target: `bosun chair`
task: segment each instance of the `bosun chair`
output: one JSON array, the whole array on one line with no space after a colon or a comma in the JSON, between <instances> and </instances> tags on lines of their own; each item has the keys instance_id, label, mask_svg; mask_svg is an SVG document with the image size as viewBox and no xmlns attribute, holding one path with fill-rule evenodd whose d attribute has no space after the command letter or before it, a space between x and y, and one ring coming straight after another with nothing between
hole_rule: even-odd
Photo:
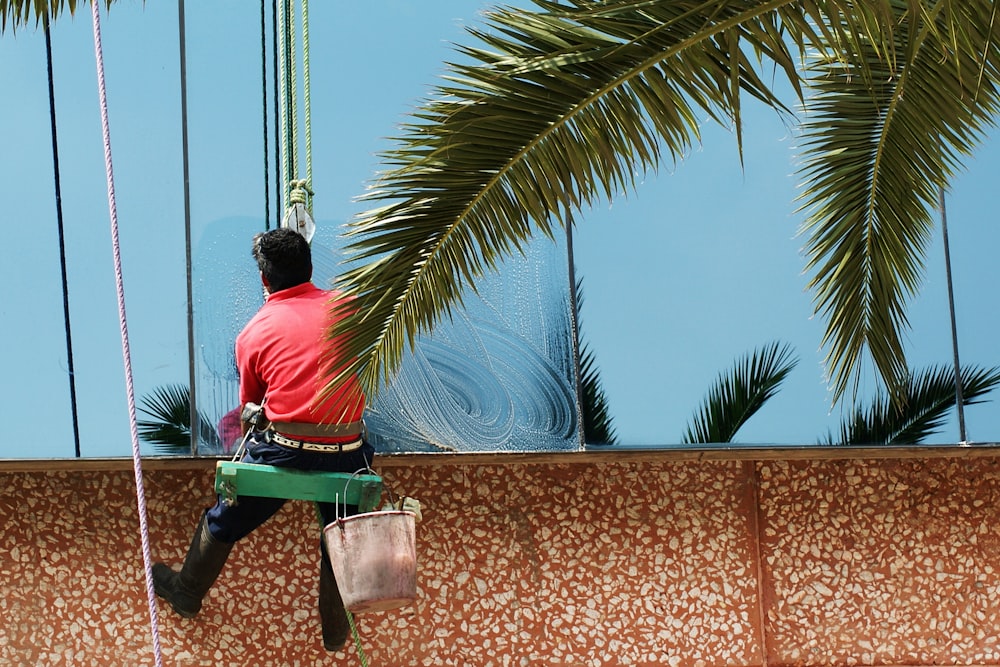
<instances>
[{"instance_id":1,"label":"bosun chair","mask_svg":"<svg viewBox=\"0 0 1000 667\"><path fill-rule=\"evenodd\" d=\"M268 465L245 463L226 460L217 462L215 489L227 503L236 503L240 495L278 498L356 505L360 513L369 512L375 510L381 497L383 484L382 479L379 475L367 473L344 473L296 470Z\"/></svg>"}]
</instances>

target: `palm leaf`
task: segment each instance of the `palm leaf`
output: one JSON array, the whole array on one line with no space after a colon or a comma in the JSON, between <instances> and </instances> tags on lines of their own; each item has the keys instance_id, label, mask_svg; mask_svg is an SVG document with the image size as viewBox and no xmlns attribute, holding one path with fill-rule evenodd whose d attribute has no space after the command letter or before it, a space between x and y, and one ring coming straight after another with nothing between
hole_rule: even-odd
<instances>
[{"instance_id":1,"label":"palm leaf","mask_svg":"<svg viewBox=\"0 0 1000 667\"><path fill-rule=\"evenodd\" d=\"M9 27L14 31L19 27L27 26L33 18L36 25L40 24L43 18L47 16L54 20L63 12L68 11L74 13L78 4L77 0L0 0L0 35ZM112 0L106 0L106 6L110 7Z\"/></svg>"},{"instance_id":2,"label":"palm leaf","mask_svg":"<svg viewBox=\"0 0 1000 667\"><path fill-rule=\"evenodd\" d=\"M460 54L472 64L451 64L445 80L403 127L394 148L382 155L387 167L363 199L375 206L351 223L349 254L358 264L344 275L340 284L357 297L355 307L330 334L351 333L343 351L358 360L331 377L330 391L349 375L358 374L366 391L374 394L396 371L405 347L461 303L461 292L538 233L548 235L575 210L634 188L637 176L665 159L680 160L698 138L700 114L734 126L739 147L743 91L782 111L785 107L759 75L749 54L776 64L797 91L799 80L789 45L844 48L866 34L874 45L888 39L889 1L811 3L749 0L608 0L604 2L537 2L538 11L503 9L488 14L488 30L471 30L482 46L460 48ZM826 21L827 10L851 21Z\"/></svg>"},{"instance_id":3,"label":"palm leaf","mask_svg":"<svg viewBox=\"0 0 1000 667\"><path fill-rule=\"evenodd\" d=\"M617 443L617 437L607 397L603 388L594 354L585 343L581 347L581 371L582 417L584 429L584 441L589 444L600 444L609 445Z\"/></svg>"},{"instance_id":4,"label":"palm leaf","mask_svg":"<svg viewBox=\"0 0 1000 667\"><path fill-rule=\"evenodd\" d=\"M997 8L995 3L977 2L927 4L896 2L893 6L902 29L896 33L890 58L875 45L860 39L852 52L815 58L808 72L813 92L807 105L803 142L804 160L800 174L807 185L802 197L809 215L803 227L816 311L826 317L827 368L832 380L835 402L856 381L867 354L892 391L908 376L902 338L909 325L905 305L919 288L933 225L931 214L939 191L960 165L960 156L971 153L998 112ZM907 24L902 17L921 10L926 12Z\"/></svg>"},{"instance_id":5,"label":"palm leaf","mask_svg":"<svg viewBox=\"0 0 1000 667\"><path fill-rule=\"evenodd\" d=\"M841 424L839 438L829 434L821 444L834 445L860 444L865 445L918 444L940 429L948 413L957 403L954 369L948 367L930 368L907 379L903 386L901 396L892 401L886 394L875 398L867 409L856 408L852 415ZM967 367L962 370L963 405L973 405L983 401L977 400L1000 384L1000 368L980 369Z\"/></svg>"},{"instance_id":6,"label":"palm leaf","mask_svg":"<svg viewBox=\"0 0 1000 667\"><path fill-rule=\"evenodd\" d=\"M696 413L683 438L683 443L724 443L731 442L742 425L760 409L776 392L783 381L797 364L788 345L773 342L739 359L729 372L720 376L710 390L702 406Z\"/></svg>"},{"instance_id":7,"label":"palm leaf","mask_svg":"<svg viewBox=\"0 0 1000 667\"><path fill-rule=\"evenodd\" d=\"M575 287L575 302L577 327L580 332L580 384L582 421L584 432L584 442L590 444L615 444L617 439L609 404L602 383L595 356L584 339L582 333L582 319L580 315L584 299L582 279L577 279Z\"/></svg>"},{"instance_id":8,"label":"palm leaf","mask_svg":"<svg viewBox=\"0 0 1000 667\"><path fill-rule=\"evenodd\" d=\"M189 388L183 385L168 385L155 388L151 396L143 396L138 410L152 419L137 421L139 436L145 441L152 444L162 453L182 454L191 454L191 418ZM199 414L199 442L213 450L219 448L220 444L218 433L203 415Z\"/></svg>"}]
</instances>

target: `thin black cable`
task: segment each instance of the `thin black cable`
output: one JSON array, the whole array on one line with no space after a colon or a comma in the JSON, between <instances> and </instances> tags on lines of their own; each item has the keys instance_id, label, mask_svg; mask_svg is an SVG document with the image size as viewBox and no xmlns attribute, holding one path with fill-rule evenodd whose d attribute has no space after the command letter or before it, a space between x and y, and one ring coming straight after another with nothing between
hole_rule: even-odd
<instances>
[{"instance_id":1,"label":"thin black cable","mask_svg":"<svg viewBox=\"0 0 1000 667\"><path fill-rule=\"evenodd\" d=\"M278 15L277 0L272 0L272 43L273 65L272 69L273 75L274 104L275 134L274 159L276 177L275 182L275 204L278 214L276 219L280 219L283 208L281 181L282 172L280 150L280 142L278 138L280 113L279 106L279 98L278 33Z\"/></svg>"},{"instance_id":2,"label":"thin black cable","mask_svg":"<svg viewBox=\"0 0 1000 667\"><path fill-rule=\"evenodd\" d=\"M68 366L68 376L71 407L71 414L76 458L81 457L81 448L78 417L71 325L63 216L61 202L61 189L54 88L53 63L48 13L44 17L44 30L47 65L47 72L53 163L55 196L63 301L64 321Z\"/></svg>"},{"instance_id":3,"label":"thin black cable","mask_svg":"<svg viewBox=\"0 0 1000 667\"><path fill-rule=\"evenodd\" d=\"M261 32L262 79L263 133L264 173L264 186L265 230L270 230L269 173L268 123L267 68L266 35L266 0L261 0L260 10Z\"/></svg>"},{"instance_id":4,"label":"thin black cable","mask_svg":"<svg viewBox=\"0 0 1000 667\"><path fill-rule=\"evenodd\" d=\"M573 363L574 369L575 403L579 432L579 440L578 445L581 450L586 447L586 428L583 407L583 389L581 363L579 321L579 304L577 300L577 282L575 266L575 256L573 238L574 221L571 212L567 218L566 224L568 287L569 292Z\"/></svg>"},{"instance_id":5,"label":"thin black cable","mask_svg":"<svg viewBox=\"0 0 1000 667\"><path fill-rule=\"evenodd\" d=\"M939 206L941 218L944 254L946 269L949 309L951 324L952 341L955 372L956 404L959 426L960 444L966 444L967 440L964 409L963 384L959 356L959 350L953 288L949 242L945 201L945 191L943 185L939 190Z\"/></svg>"},{"instance_id":6,"label":"thin black cable","mask_svg":"<svg viewBox=\"0 0 1000 667\"><path fill-rule=\"evenodd\" d=\"M192 248L188 130L186 75L185 0L179 0L178 9L180 93L181 113L183 186L185 242L186 282L187 298L187 328L189 367L189 410L191 445L191 455L197 455L200 424L197 402L196 381L197 377L195 365L196 354L194 329L192 263Z\"/></svg>"}]
</instances>

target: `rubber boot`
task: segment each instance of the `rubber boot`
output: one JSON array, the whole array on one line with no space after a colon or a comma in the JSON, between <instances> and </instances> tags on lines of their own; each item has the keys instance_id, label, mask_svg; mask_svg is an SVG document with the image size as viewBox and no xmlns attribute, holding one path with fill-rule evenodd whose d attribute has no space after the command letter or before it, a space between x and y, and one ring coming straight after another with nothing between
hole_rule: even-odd
<instances>
[{"instance_id":1,"label":"rubber boot","mask_svg":"<svg viewBox=\"0 0 1000 667\"><path fill-rule=\"evenodd\" d=\"M320 613L324 648L329 651L335 651L343 648L346 643L350 630L348 618L325 545L321 545L322 556L319 583L319 609Z\"/></svg>"},{"instance_id":2,"label":"rubber boot","mask_svg":"<svg viewBox=\"0 0 1000 667\"><path fill-rule=\"evenodd\" d=\"M205 515L203 515L199 524L195 531L190 547L180 571L176 571L162 563L153 564L152 571L155 593L168 602L175 611L184 618L193 618L201 610L202 600L220 573L227 559L233 544L216 540L210 533Z\"/></svg>"}]
</instances>

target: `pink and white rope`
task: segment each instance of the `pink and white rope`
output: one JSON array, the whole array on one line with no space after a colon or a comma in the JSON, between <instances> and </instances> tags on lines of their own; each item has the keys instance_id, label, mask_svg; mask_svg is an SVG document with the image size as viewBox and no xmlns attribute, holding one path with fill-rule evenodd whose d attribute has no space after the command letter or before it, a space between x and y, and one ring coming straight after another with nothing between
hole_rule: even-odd
<instances>
[{"instance_id":1,"label":"pink and white rope","mask_svg":"<svg viewBox=\"0 0 1000 667\"><path fill-rule=\"evenodd\" d=\"M146 506L139 444L134 389L126 314L113 170L103 57L100 29L99 2L95 0L91 2L104 151L115 274L130 425L133 462L141 536L141 542L155 663L157 667L163 666L159 637L156 600L152 577Z\"/></svg>"}]
</instances>

